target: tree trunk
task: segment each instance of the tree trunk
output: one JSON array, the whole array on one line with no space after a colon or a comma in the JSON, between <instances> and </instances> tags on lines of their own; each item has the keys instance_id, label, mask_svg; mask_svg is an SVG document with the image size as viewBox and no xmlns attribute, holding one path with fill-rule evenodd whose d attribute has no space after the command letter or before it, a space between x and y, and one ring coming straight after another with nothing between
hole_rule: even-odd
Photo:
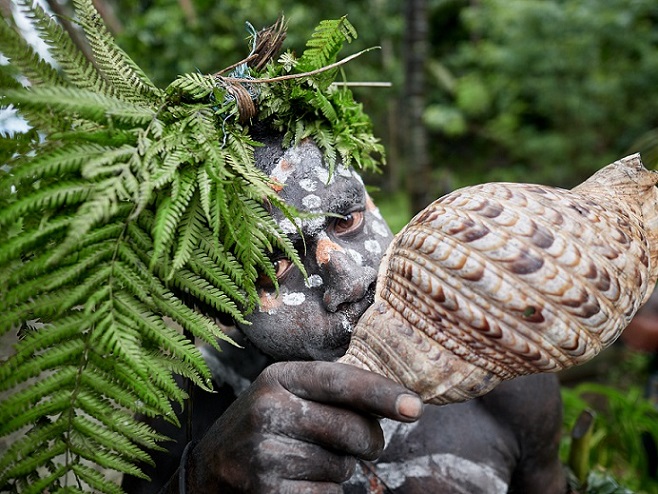
<instances>
[{"instance_id":1,"label":"tree trunk","mask_svg":"<svg viewBox=\"0 0 658 494\"><path fill-rule=\"evenodd\" d=\"M402 142L406 142L404 152L406 167L406 185L413 213L420 211L434 198L431 183L432 178L427 145L427 134L422 118L426 103L425 68L428 52L428 0L408 0L405 4L405 18L406 28L403 54L405 62L405 90L403 95L401 108L405 114L403 120L406 124L403 131L406 135Z\"/></svg>"}]
</instances>

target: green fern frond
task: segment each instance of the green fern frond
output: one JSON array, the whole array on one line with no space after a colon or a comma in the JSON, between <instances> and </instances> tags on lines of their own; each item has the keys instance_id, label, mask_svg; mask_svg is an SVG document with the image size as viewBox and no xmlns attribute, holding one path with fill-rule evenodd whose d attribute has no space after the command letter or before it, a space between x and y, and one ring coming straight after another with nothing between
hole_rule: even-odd
<instances>
[{"instance_id":1,"label":"green fern frond","mask_svg":"<svg viewBox=\"0 0 658 494\"><path fill-rule=\"evenodd\" d=\"M28 161L19 156L21 161L18 166L11 166L11 179L14 183L25 178L33 180L50 177L61 177L75 172L91 161L103 158L107 148L96 144L87 143L65 146L58 145L54 146L48 142L36 150L36 156Z\"/></svg>"},{"instance_id":2,"label":"green fern frond","mask_svg":"<svg viewBox=\"0 0 658 494\"><path fill-rule=\"evenodd\" d=\"M123 124L140 126L149 122L155 117L155 112L147 107L127 102L109 95L100 94L94 91L75 88L56 86L37 87L28 92L17 90L8 91L5 96L7 103L13 103L20 107L22 111L30 113L42 111L46 108L53 112L64 116L73 115L101 124L111 124L116 125Z\"/></svg>"},{"instance_id":3,"label":"green fern frond","mask_svg":"<svg viewBox=\"0 0 658 494\"><path fill-rule=\"evenodd\" d=\"M193 253L189 263L190 269L197 275L207 280L214 286L218 287L219 290L227 294L230 298L238 303L236 308L247 304L247 300L242 289L234 280L236 276L232 278L230 274L220 268L220 264L212 259L204 252L197 248Z\"/></svg>"},{"instance_id":4,"label":"green fern frond","mask_svg":"<svg viewBox=\"0 0 658 494\"><path fill-rule=\"evenodd\" d=\"M94 61L114 89L117 96L126 101L142 102L147 99L155 102L159 99L161 92L148 78L143 72L118 46L104 24L100 15L94 6L92 0L74 0L73 3L79 16L79 23L83 28L95 56Z\"/></svg>"},{"instance_id":5,"label":"green fern frond","mask_svg":"<svg viewBox=\"0 0 658 494\"><path fill-rule=\"evenodd\" d=\"M15 66L20 69L21 73L33 84L62 84L63 80L55 68L44 60L24 38L10 25L8 19L3 18L0 22L0 52L4 54L11 62Z\"/></svg>"},{"instance_id":6,"label":"green fern frond","mask_svg":"<svg viewBox=\"0 0 658 494\"><path fill-rule=\"evenodd\" d=\"M20 347L12 356L9 364L0 368L0 382L4 383L7 378L17 379L16 373L11 370L12 366L18 368L24 362L28 360L39 351L52 347L56 343L60 341L68 341L78 334L81 322L79 318L84 316L81 314L75 314L68 319L60 322L56 325L49 327L48 331L44 332L33 332L27 333L24 337ZM13 383L3 384L0 389L8 389Z\"/></svg>"},{"instance_id":7,"label":"green fern frond","mask_svg":"<svg viewBox=\"0 0 658 494\"><path fill-rule=\"evenodd\" d=\"M230 337L229 337L219 329L213 320L191 309L179 299L172 295L169 295L162 298L154 299L155 306L164 314L196 337L211 344L214 348L221 350L216 340L219 339L235 344ZM246 322L243 314L237 314L241 317L235 318L240 322ZM175 276L171 283L176 283Z\"/></svg>"},{"instance_id":8,"label":"green fern frond","mask_svg":"<svg viewBox=\"0 0 658 494\"><path fill-rule=\"evenodd\" d=\"M172 262L172 270L177 271L181 269L187 264L191 257L193 250L198 244L199 239L201 235L203 223L206 219L201 208L198 191L196 191L184 214L178 227L177 242Z\"/></svg>"},{"instance_id":9,"label":"green fern frond","mask_svg":"<svg viewBox=\"0 0 658 494\"><path fill-rule=\"evenodd\" d=\"M8 460L10 456L24 457L29 453L40 446L58 438L66 429L62 422L54 422L41 427L37 427L30 430L25 435L9 446L8 454L0 459L0 471L3 471L9 464Z\"/></svg>"},{"instance_id":10,"label":"green fern frond","mask_svg":"<svg viewBox=\"0 0 658 494\"><path fill-rule=\"evenodd\" d=\"M194 178L194 171L189 168L176 175L172 183L172 187L171 196L164 198L162 202L158 206L153 230L154 248L151 269L156 262L161 262L160 258L171 249L171 244L180 222L186 210L195 191L196 185Z\"/></svg>"},{"instance_id":11,"label":"green fern frond","mask_svg":"<svg viewBox=\"0 0 658 494\"><path fill-rule=\"evenodd\" d=\"M212 75L184 74L160 91L111 38L90 0L74 0L77 17L95 56L89 62L58 23L33 2L22 0L18 3L47 43L61 73L42 60L5 20L0 23L0 50L10 55L12 65L33 82L31 88L22 88L8 79L1 103L14 105L36 130L26 138L3 139L2 150L19 150L0 175L0 333L29 325L10 358L0 365L0 390L8 396L0 404L0 435L26 431L0 459L0 489L21 492L80 492L85 489L103 492L121 492L116 486L83 462L144 477L135 462L149 462L145 449L159 449L164 437L134 418L136 414L161 417L177 425L173 404L187 398L173 376L179 374L203 389L211 389L211 374L193 340L197 338L219 349L219 339L234 343L214 321L216 313L229 314L237 323L248 324L246 314L258 304L257 278L264 273L277 283L270 257L275 252L287 256L304 273L299 253L262 203L279 209L295 225L301 215L281 200L268 177L254 166L254 147L258 145L250 136L250 123L241 122L238 99L229 97L234 88ZM368 120L348 92L329 89L335 69L316 76L262 84L255 102L260 122L285 135L285 144L297 143L307 137L315 138L332 166L339 159L375 166L379 149ZM272 77L292 71L315 70L335 60L342 45L357 36L346 18L320 24L300 61L290 58L284 65L269 64L253 77ZM66 484L65 475L74 476L76 488Z\"/></svg>"},{"instance_id":12,"label":"green fern frond","mask_svg":"<svg viewBox=\"0 0 658 494\"><path fill-rule=\"evenodd\" d=\"M328 65L336 61L336 57L342 49L345 42L350 42L357 38L357 32L348 20L346 16L336 20L327 20L321 21L307 43L307 47L297 62L296 69L305 73Z\"/></svg>"},{"instance_id":13,"label":"green fern frond","mask_svg":"<svg viewBox=\"0 0 658 494\"><path fill-rule=\"evenodd\" d=\"M313 135L314 139L320 149L324 151L331 170L333 170L337 162L338 154L336 147L336 139L334 134L331 129L325 129L318 126L314 128Z\"/></svg>"},{"instance_id":14,"label":"green fern frond","mask_svg":"<svg viewBox=\"0 0 658 494\"><path fill-rule=\"evenodd\" d=\"M74 463L72 467L73 472L95 492L100 492L112 494L118 494L123 492L121 488L114 483L109 481L97 470L79 463ZM129 469L134 472L134 467Z\"/></svg>"},{"instance_id":15,"label":"green fern frond","mask_svg":"<svg viewBox=\"0 0 658 494\"><path fill-rule=\"evenodd\" d=\"M126 460L120 455L109 451L95 448L85 444L76 444L75 441L71 441L71 452L80 458L102 467L133 475L140 471L133 464ZM80 464L78 461L70 463L73 471L75 466Z\"/></svg>"},{"instance_id":16,"label":"green fern frond","mask_svg":"<svg viewBox=\"0 0 658 494\"><path fill-rule=\"evenodd\" d=\"M70 218L64 217L52 221L37 230L31 235L18 235L10 238L4 241L2 250L0 250L0 265L7 263L12 260L18 259L25 252L39 246L43 246L45 240L53 237L67 228L70 222Z\"/></svg>"},{"instance_id":17,"label":"green fern frond","mask_svg":"<svg viewBox=\"0 0 658 494\"><path fill-rule=\"evenodd\" d=\"M61 25L47 13L43 9L39 4L30 0L19 0L18 4L23 14L32 21L35 28L49 47L49 52L56 61L64 74L66 83L81 89L85 89L103 94L112 95L111 89L105 84L105 80L94 66L76 46ZM38 81L31 81L39 86Z\"/></svg>"},{"instance_id":18,"label":"green fern frond","mask_svg":"<svg viewBox=\"0 0 658 494\"><path fill-rule=\"evenodd\" d=\"M90 191L90 184L83 181L65 182L59 183L45 189L38 189L30 196L24 196L0 212L0 226L4 226L23 218L29 214L34 212L50 210L62 204L73 205L83 203L89 195Z\"/></svg>"},{"instance_id":19,"label":"green fern frond","mask_svg":"<svg viewBox=\"0 0 658 494\"><path fill-rule=\"evenodd\" d=\"M77 369L70 367L64 367L60 366L58 371L39 381L34 385L19 393L13 395L4 402L1 416L3 421L0 431L3 435L16 431L29 424L38 422L39 418L63 412L69 408L72 396L71 385L75 380ZM38 375L33 364L30 369L34 375ZM77 358L80 354L75 346L76 353L69 353ZM20 415L14 415L7 410L17 410ZM68 348L61 350L68 353ZM41 361L48 363L48 358ZM57 357L61 359L61 353ZM27 374L24 370L23 375Z\"/></svg>"},{"instance_id":20,"label":"green fern frond","mask_svg":"<svg viewBox=\"0 0 658 494\"><path fill-rule=\"evenodd\" d=\"M170 99L176 100L187 99L194 101L203 100L211 95L220 96L217 100L219 103L224 97L224 93L218 88L214 77L198 73L188 73L180 76L167 87L165 91Z\"/></svg>"},{"instance_id":21,"label":"green fern frond","mask_svg":"<svg viewBox=\"0 0 658 494\"><path fill-rule=\"evenodd\" d=\"M40 447L35 453L25 457L14 464L0 476L0 485L6 485L7 479L22 477L36 470L40 466L62 454L67 450L67 445L62 439L57 439L51 442L52 446L46 447Z\"/></svg>"},{"instance_id":22,"label":"green fern frond","mask_svg":"<svg viewBox=\"0 0 658 494\"><path fill-rule=\"evenodd\" d=\"M72 419L75 430L79 431L84 437L93 437L95 442L105 449L112 449L116 448L122 451L125 456L132 459L147 462L150 460L149 456L122 434L108 429L98 427L97 423L82 415L76 416Z\"/></svg>"}]
</instances>

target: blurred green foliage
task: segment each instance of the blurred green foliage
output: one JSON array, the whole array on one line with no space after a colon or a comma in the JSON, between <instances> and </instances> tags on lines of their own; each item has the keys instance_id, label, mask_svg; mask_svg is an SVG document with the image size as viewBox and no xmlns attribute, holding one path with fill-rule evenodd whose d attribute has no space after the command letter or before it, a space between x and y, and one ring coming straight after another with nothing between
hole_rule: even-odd
<instances>
[{"instance_id":1,"label":"blurred green foliage","mask_svg":"<svg viewBox=\"0 0 658 494\"><path fill-rule=\"evenodd\" d=\"M425 65L426 78L424 123L429 133L431 180L427 185L433 198L459 186L486 181L526 181L571 187L602 166L631 152L642 151L648 166L658 165L658 133L652 132L658 125L658 3L650 0L427 0L430 49ZM389 151L389 173L381 177L369 177L382 191L374 196L379 202L387 201L392 191L400 191L405 174L405 112L407 104L404 86L404 3L391 0L356 0L349 2L325 2L278 0L96 0L121 16L116 32L120 44L160 87L188 71L211 72L246 57L247 21L259 30L284 13L289 23L287 46L302 51L301 34L321 20L347 14L361 37L347 49L354 51L377 45L382 49L369 53L343 68L349 81L391 81L392 88L354 88L354 92L373 119L376 131Z\"/></svg>"},{"instance_id":2,"label":"blurred green foliage","mask_svg":"<svg viewBox=\"0 0 658 494\"><path fill-rule=\"evenodd\" d=\"M593 470L600 469L615 477L623 486L635 492L650 493L658 493L658 482L647 475L648 470L647 457L643 441L650 437L658 443L658 412L651 402L643 397L643 391L637 384L625 389L611 385L591 382L585 382L573 388L563 388L563 393L565 433L573 425L581 411L587 409L594 410L596 415L590 453L590 464ZM569 438L565 435L561 445L561 457L565 463L568 456ZM609 492L604 490L596 490L590 492Z\"/></svg>"},{"instance_id":3,"label":"blurred green foliage","mask_svg":"<svg viewBox=\"0 0 658 494\"><path fill-rule=\"evenodd\" d=\"M658 76L658 4L652 0L484 0L467 6L462 2L441 2L452 5L453 33L460 33L456 39L446 38L445 33L434 33L435 57L433 61L436 86L426 113L426 123L435 133L433 153L450 167L459 170L460 181L472 182L496 180L534 181L572 187L594 170L632 151L637 139L657 124L658 95L655 82Z\"/></svg>"},{"instance_id":4,"label":"blurred green foliage","mask_svg":"<svg viewBox=\"0 0 658 494\"><path fill-rule=\"evenodd\" d=\"M513 181L536 182L571 187L602 166L631 152L642 151L646 166L658 167L658 2L650 0L428 0L430 50L425 65L426 76L424 124L428 130L433 181L427 184L435 197L460 186L487 181ZM307 0L95 0L118 14L115 34L120 44L158 85L164 87L178 75L189 71L212 72L246 57L247 21L259 30L284 13L289 23L287 46L301 52L306 32L321 20L347 15L361 36L345 53L377 45L382 49L366 54L343 68L349 81L389 81L392 88L354 88L354 93L372 117L376 131L388 149L391 173L366 179L378 187L373 196L395 232L407 222L412 212L400 183L406 166L404 145L406 97L404 90L404 2L389 0L355 0L348 2L318 2ZM597 443L591 462L611 467L628 466L624 479L634 488L647 488L640 473L643 459L639 453L638 432L649 430L656 434L655 415L642 403L638 390L625 391L581 389L565 392L566 423L588 403L583 398L586 391L607 397L603 413L599 412Z\"/></svg>"},{"instance_id":5,"label":"blurred green foliage","mask_svg":"<svg viewBox=\"0 0 658 494\"><path fill-rule=\"evenodd\" d=\"M562 373L561 379L567 384L562 386L563 412L563 434L560 446L560 457L567 465L571 446L571 432L581 412L587 410L595 415L588 459L590 471L585 486L579 485L574 475L570 480L575 492L589 494L614 493L658 494L658 479L652 477L650 473L654 467L647 453L647 444L658 443L658 410L655 400L646 396L653 366L653 356L649 353L635 351L624 345L616 344L603 352L598 360L587 363L580 376Z\"/></svg>"}]
</instances>

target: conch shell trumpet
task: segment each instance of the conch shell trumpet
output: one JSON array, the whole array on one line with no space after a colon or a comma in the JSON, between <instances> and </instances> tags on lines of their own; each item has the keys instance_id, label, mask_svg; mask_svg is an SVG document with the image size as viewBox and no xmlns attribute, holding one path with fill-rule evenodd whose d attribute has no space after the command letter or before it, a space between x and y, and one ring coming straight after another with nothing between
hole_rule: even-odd
<instances>
[{"instance_id":1,"label":"conch shell trumpet","mask_svg":"<svg viewBox=\"0 0 658 494\"><path fill-rule=\"evenodd\" d=\"M419 394L428 403L441 404L464 401L485 394L503 380L534 373L556 371L585 362L613 343L654 289L658 273L658 173L645 169L637 153L604 167L585 182L571 190L531 184L493 183L463 188L442 197L418 214L397 236L386 252L378 274L376 300L362 317L354 331L349 349L341 361L388 376Z\"/></svg>"}]
</instances>

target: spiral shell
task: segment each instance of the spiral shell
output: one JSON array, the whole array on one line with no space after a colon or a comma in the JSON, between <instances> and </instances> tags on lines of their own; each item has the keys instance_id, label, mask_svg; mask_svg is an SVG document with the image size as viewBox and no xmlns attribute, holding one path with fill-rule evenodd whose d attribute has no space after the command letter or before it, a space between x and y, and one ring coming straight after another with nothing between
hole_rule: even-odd
<instances>
[{"instance_id":1,"label":"spiral shell","mask_svg":"<svg viewBox=\"0 0 658 494\"><path fill-rule=\"evenodd\" d=\"M426 402L437 404L465 401L488 392L501 381L525 374L557 371L587 361L615 340L653 290L658 274L658 173L646 170L638 155L629 156L604 168L572 190L530 184L492 183L459 189L430 204L399 233L387 251L378 274L376 299L355 329L348 352L342 361L386 375L420 394Z\"/></svg>"}]
</instances>

